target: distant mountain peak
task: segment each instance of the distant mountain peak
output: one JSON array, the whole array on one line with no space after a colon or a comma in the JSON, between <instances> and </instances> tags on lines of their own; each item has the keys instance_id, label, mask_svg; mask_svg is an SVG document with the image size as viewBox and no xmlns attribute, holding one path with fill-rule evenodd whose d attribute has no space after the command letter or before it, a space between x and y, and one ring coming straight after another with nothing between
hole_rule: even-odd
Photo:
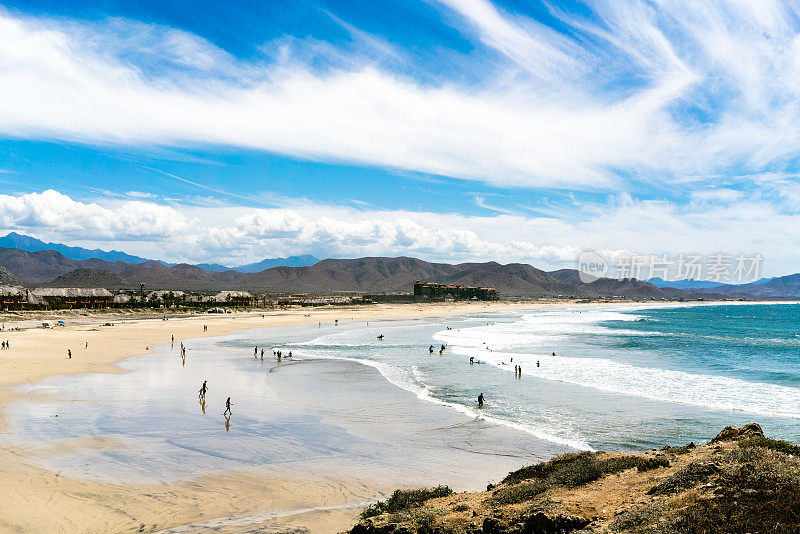
<instances>
[{"instance_id":1,"label":"distant mountain peak","mask_svg":"<svg viewBox=\"0 0 800 534\"><path fill-rule=\"evenodd\" d=\"M52 250L58 252L67 258L75 260L98 259L106 261L120 261L128 263L140 263L149 260L136 256L130 255L126 253L114 250L106 251L98 249L89 249L56 243L48 243L33 237L14 232L10 232L5 236L0 238L0 247L17 249L29 252L35 252L48 250Z\"/></svg>"}]
</instances>

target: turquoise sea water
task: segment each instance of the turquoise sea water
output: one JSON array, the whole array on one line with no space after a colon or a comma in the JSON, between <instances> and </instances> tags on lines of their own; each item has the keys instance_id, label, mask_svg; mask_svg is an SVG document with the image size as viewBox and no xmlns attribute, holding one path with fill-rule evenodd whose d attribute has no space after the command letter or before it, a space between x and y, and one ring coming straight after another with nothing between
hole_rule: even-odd
<instances>
[{"instance_id":1,"label":"turquoise sea water","mask_svg":"<svg viewBox=\"0 0 800 534\"><path fill-rule=\"evenodd\" d=\"M293 348L297 354L319 357L350 358L375 366L393 383L416 392L418 396L494 422L520 428L548 441L579 448L625 450L710 439L723 425L759 421L772 436L800 440L800 304L773 305L709 305L678 307L598 308L581 307L450 318L436 323L388 327L384 324L325 335ZM476 407L476 398L482 391L487 401L482 410ZM522 378L515 378L514 365L522 365ZM448 346L443 355L437 354L441 344ZM482 363L470 366L469 356Z\"/></svg>"},{"instance_id":2,"label":"turquoise sea water","mask_svg":"<svg viewBox=\"0 0 800 534\"><path fill-rule=\"evenodd\" d=\"M37 396L11 406L10 439L37 447L51 442L58 451L66 440L102 436L121 444L46 456L47 465L82 475L117 479L172 480L235 467L258 466L293 466L294 471L349 468L356 476L372 476L379 465L387 473L407 473L399 479L429 484L458 471L464 487L476 486L515 467L571 449L635 450L711 439L724 425L758 421L771 436L800 442L800 304L748 305L573 307L489 313L433 319L327 324L290 328L253 330L218 339L186 340L189 349L185 363L168 344L120 365L130 373L59 376L20 389L20 393L50 394L55 398ZM198 405L197 390L204 379L210 380L207 412ZM234 416L226 429L221 413L228 395L234 400ZM295 358L278 363L271 356L272 350L292 351ZM265 361L252 357L255 345L266 349ZM486 405L478 409L476 398L483 392ZM522 365L522 377L515 377L514 365Z\"/></svg>"}]
</instances>

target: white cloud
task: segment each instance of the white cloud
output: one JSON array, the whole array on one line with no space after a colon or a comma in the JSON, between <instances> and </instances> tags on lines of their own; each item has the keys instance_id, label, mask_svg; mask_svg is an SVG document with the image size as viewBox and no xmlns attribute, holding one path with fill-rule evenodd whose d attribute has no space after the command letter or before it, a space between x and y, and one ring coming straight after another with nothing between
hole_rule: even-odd
<instances>
[{"instance_id":1,"label":"white cloud","mask_svg":"<svg viewBox=\"0 0 800 534\"><path fill-rule=\"evenodd\" d=\"M93 23L18 16L0 11L0 133L7 136L99 143L175 145L214 143L275 151L300 157L386 166L503 184L576 188L610 187L622 180L711 179L726 168L755 173L795 158L800 141L800 23L794 8L771 0L706 2L673 0L655 3L620 0L594 4L591 21L555 11L553 15L580 37L562 35L525 16L504 13L486 0L442 1L459 15L482 43L506 59L491 62L478 50L476 62L487 64L483 83L470 86L440 78L435 84L392 72L379 61L315 42L277 40L261 60L240 61L199 37L179 30L119 19ZM323 71L313 68L307 46L332 59ZM397 54L397 61L413 61L413 56ZM375 53L387 56L385 45Z\"/></svg>"},{"instance_id":2,"label":"white cloud","mask_svg":"<svg viewBox=\"0 0 800 534\"><path fill-rule=\"evenodd\" d=\"M34 193L18 196L0 195L0 227L29 231L42 231L87 239L107 240L148 239L161 239L187 233L194 222L172 208L148 202L138 201L131 201L105 206L95 203L78 202L54 190L48 190L41 193Z\"/></svg>"},{"instance_id":3,"label":"white cloud","mask_svg":"<svg viewBox=\"0 0 800 534\"><path fill-rule=\"evenodd\" d=\"M739 200L744 197L744 193L730 188L720 188L714 189L693 191L690 197L694 200L702 202L733 202Z\"/></svg>"},{"instance_id":4,"label":"white cloud","mask_svg":"<svg viewBox=\"0 0 800 534\"><path fill-rule=\"evenodd\" d=\"M574 222L548 217L530 217L508 214L485 217L473 217L444 213L368 210L305 204L279 209L242 211L242 207L163 206L150 201L89 203L77 202L53 190L40 194L0 197L0 227L47 240L95 248L117 248L132 254L171 261L210 262L237 265L267 258L311 253L319 257L412 256L432 261L457 262L493 261L529 263L544 269L571 267L581 250L600 250L611 256L620 250L644 254L716 253L762 253L767 274L780 275L795 272L800 261L800 252L784 244L800 240L800 215L780 211L774 204L758 199L741 199L737 202L695 202L682 207L671 203L622 198L603 205L589 206L575 213Z\"/></svg>"}]
</instances>

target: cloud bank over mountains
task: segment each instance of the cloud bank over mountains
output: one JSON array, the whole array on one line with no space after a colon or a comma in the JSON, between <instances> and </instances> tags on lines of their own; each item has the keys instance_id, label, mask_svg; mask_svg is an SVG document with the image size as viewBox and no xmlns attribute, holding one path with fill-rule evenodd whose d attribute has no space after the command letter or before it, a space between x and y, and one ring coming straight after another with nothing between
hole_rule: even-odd
<instances>
[{"instance_id":1,"label":"cloud bank over mountains","mask_svg":"<svg viewBox=\"0 0 800 534\"><path fill-rule=\"evenodd\" d=\"M572 266L581 250L592 249L614 254L625 250L651 254L693 252L708 254L721 251L730 253L784 250L782 256L764 254L767 273L790 268L797 260L797 253L785 247L786 240L800 239L800 224L796 216L778 214L769 203L758 201L736 202L702 199L686 208L663 202L638 201L622 195L603 209L586 208L573 223L550 217L528 217L506 214L484 217L424 212L355 209L307 204L275 209L258 209L219 205L213 207L137 200L82 203L54 190L17 196L0 195L0 227L52 241L67 239L71 244L104 249L113 246L133 254L173 261L239 263L271 257L310 254L320 257L353 257L383 255L407 255L429 260L454 262L475 261L525 262L544 267ZM747 233L730 230L744 223L748 227ZM694 228L704 228L700 235Z\"/></svg>"}]
</instances>

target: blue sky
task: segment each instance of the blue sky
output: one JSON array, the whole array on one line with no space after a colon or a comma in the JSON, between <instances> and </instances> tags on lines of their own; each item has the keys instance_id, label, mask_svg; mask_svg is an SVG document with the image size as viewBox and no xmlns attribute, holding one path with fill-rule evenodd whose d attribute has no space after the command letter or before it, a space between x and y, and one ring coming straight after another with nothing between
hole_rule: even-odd
<instances>
[{"instance_id":1,"label":"blue sky","mask_svg":"<svg viewBox=\"0 0 800 534\"><path fill-rule=\"evenodd\" d=\"M104 248L175 261L239 263L306 252L325 258L401 254L442 261L522 261L546 268L572 266L580 250L653 254L761 253L766 274L796 273L800 253L785 245L800 236L800 186L797 179L800 133L800 13L793 4L769 1L558 2L465 0L343 1L304 0L263 2L5 2L0 12L0 227L63 243Z\"/></svg>"}]
</instances>

